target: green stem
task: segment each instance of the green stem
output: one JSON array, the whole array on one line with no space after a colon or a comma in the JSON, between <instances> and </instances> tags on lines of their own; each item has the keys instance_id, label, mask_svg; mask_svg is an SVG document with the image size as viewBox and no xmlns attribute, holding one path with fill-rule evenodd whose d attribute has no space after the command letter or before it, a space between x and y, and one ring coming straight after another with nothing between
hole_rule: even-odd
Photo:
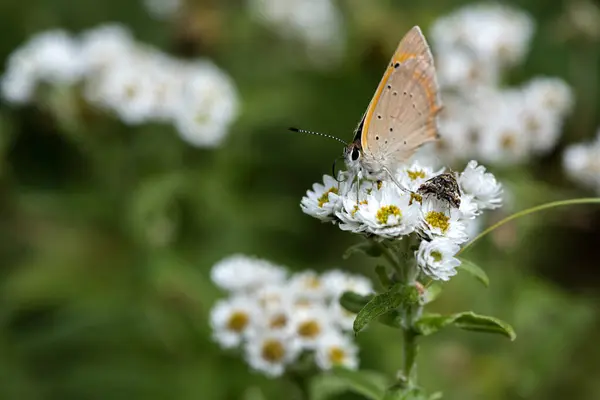
<instances>
[{"instance_id":1,"label":"green stem","mask_svg":"<svg viewBox=\"0 0 600 400\"><path fill-rule=\"evenodd\" d=\"M471 246L477 241L491 232L503 225L515 219L540 211L557 207L581 204L600 204L600 198L582 198L578 199L564 200L552 202L529 208L530 209L523 210L503 219L485 230L478 235L461 249L456 255L459 255Z\"/></svg>"},{"instance_id":2,"label":"green stem","mask_svg":"<svg viewBox=\"0 0 600 400\"><path fill-rule=\"evenodd\" d=\"M394 256L394 255L387 246L380 242L375 242L382 252L383 256L397 273L400 274L402 273L402 267L398 258Z\"/></svg>"},{"instance_id":3,"label":"green stem","mask_svg":"<svg viewBox=\"0 0 600 400\"><path fill-rule=\"evenodd\" d=\"M416 359L418 352L417 336L414 332L411 327L403 328L403 358L402 373L405 379L407 379L409 387L416 385Z\"/></svg>"}]
</instances>

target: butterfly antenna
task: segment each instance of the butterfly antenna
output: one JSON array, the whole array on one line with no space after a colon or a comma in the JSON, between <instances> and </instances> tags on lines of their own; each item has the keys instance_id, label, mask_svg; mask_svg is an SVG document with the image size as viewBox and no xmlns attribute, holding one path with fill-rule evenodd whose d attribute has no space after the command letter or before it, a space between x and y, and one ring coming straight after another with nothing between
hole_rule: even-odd
<instances>
[{"instance_id":1,"label":"butterfly antenna","mask_svg":"<svg viewBox=\"0 0 600 400\"><path fill-rule=\"evenodd\" d=\"M331 139L335 140L344 144L344 145L348 145L348 143L341 139L337 137L327 134L301 129L300 129L292 127L288 130L295 132L303 133L313 135L320 136Z\"/></svg>"}]
</instances>

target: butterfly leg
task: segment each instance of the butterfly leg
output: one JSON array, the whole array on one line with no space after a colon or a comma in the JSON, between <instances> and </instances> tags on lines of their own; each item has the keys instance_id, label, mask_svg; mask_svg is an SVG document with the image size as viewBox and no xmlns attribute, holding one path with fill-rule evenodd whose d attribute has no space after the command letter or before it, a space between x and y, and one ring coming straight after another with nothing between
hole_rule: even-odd
<instances>
[{"instance_id":1,"label":"butterfly leg","mask_svg":"<svg viewBox=\"0 0 600 400\"><path fill-rule=\"evenodd\" d=\"M406 193L410 193L412 194L413 192L406 188L397 181L397 180L389 169L390 168L384 167L381 169L386 172L389 177L398 187L400 189L404 192Z\"/></svg>"}]
</instances>

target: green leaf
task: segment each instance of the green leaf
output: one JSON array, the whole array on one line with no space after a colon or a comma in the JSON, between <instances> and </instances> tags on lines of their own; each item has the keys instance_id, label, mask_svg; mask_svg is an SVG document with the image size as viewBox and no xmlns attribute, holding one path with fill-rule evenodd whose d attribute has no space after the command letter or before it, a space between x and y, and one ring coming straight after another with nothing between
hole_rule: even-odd
<instances>
[{"instance_id":1,"label":"green leaf","mask_svg":"<svg viewBox=\"0 0 600 400\"><path fill-rule=\"evenodd\" d=\"M469 260L463 258L459 258L461 264L457 269L462 270L470 274L478 280L487 287L489 286L489 279L487 275L483 269L476 264Z\"/></svg>"},{"instance_id":2,"label":"green leaf","mask_svg":"<svg viewBox=\"0 0 600 400\"><path fill-rule=\"evenodd\" d=\"M381 400L385 393L387 382L387 378L383 375L377 372L371 371L356 371L339 368L335 368L328 373L317 376L311 381L310 390L310 400L325 400L331 397L348 391L356 393L372 400Z\"/></svg>"},{"instance_id":3,"label":"green leaf","mask_svg":"<svg viewBox=\"0 0 600 400\"><path fill-rule=\"evenodd\" d=\"M383 398L383 400L426 400L427 396L418 388L402 389L394 388L390 388L386 393Z\"/></svg>"},{"instance_id":4,"label":"green leaf","mask_svg":"<svg viewBox=\"0 0 600 400\"><path fill-rule=\"evenodd\" d=\"M432 394L428 397L428 400L439 400L443 398L443 393L441 392L436 392Z\"/></svg>"},{"instance_id":5,"label":"green leaf","mask_svg":"<svg viewBox=\"0 0 600 400\"><path fill-rule=\"evenodd\" d=\"M382 265L377 265L375 269L375 271L383 288L388 289L392 286L392 283L389 277L386 267Z\"/></svg>"},{"instance_id":6,"label":"green leaf","mask_svg":"<svg viewBox=\"0 0 600 400\"><path fill-rule=\"evenodd\" d=\"M513 329L509 324L494 317L479 315L472 312L463 312L446 316L439 314L425 314L416 322L415 327L419 333L426 336L434 333L447 326L453 326L465 330L500 334L507 337L511 340L516 339L516 334Z\"/></svg>"},{"instance_id":7,"label":"green leaf","mask_svg":"<svg viewBox=\"0 0 600 400\"><path fill-rule=\"evenodd\" d=\"M382 252L380 245L372 241L365 241L354 245L350 247L345 251L343 255L343 259L347 259L356 253L360 253L365 254L371 257L377 257L381 256Z\"/></svg>"},{"instance_id":8,"label":"green leaf","mask_svg":"<svg viewBox=\"0 0 600 400\"><path fill-rule=\"evenodd\" d=\"M373 297L373 295L364 296L353 292L347 291L342 294L342 295L339 301L343 308L350 312L354 313L358 313Z\"/></svg>"},{"instance_id":9,"label":"green leaf","mask_svg":"<svg viewBox=\"0 0 600 400\"><path fill-rule=\"evenodd\" d=\"M423 299L424 299L423 304L428 304L434 301L438 298L441 293L442 289L442 285L439 283L435 282L431 284L426 288L425 296L424 294Z\"/></svg>"},{"instance_id":10,"label":"green leaf","mask_svg":"<svg viewBox=\"0 0 600 400\"><path fill-rule=\"evenodd\" d=\"M359 312L354 322L353 330L356 334L362 330L370 321L390 311L394 310L403 304L415 304L418 300L418 290L413 286L405 286L399 283L398 283L385 293L379 294L372 298Z\"/></svg>"}]
</instances>

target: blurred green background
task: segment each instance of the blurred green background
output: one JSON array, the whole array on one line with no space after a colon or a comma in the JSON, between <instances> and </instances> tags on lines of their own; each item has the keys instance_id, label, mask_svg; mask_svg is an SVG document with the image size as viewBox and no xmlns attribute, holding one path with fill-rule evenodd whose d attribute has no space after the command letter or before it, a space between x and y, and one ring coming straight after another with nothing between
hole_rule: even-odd
<instances>
[{"instance_id":1,"label":"blurred green background","mask_svg":"<svg viewBox=\"0 0 600 400\"><path fill-rule=\"evenodd\" d=\"M315 68L298 41L283 39L250 17L244 0L188 1L186 12L169 20L155 20L137 0L0 0L0 56L3 60L34 33L59 26L75 33L108 22L121 22L130 28L137 39L181 58L207 57L232 76L240 94L241 113L221 148L195 149L180 139L171 125L124 126L117 118L79 115L78 129L69 129L64 116L36 103L21 107L2 103L0 112L0 399L231 399L288 399L288 384L252 373L241 358L223 352L211 339L206 315L220 294L209 279L212 264L233 252L254 254L297 270L341 267L371 276L374 262L364 259L341 260L343 250L360 239L302 214L299 199L326 172L341 151L338 143L286 132L288 125L318 130L349 139L364 110L399 39L415 23L427 31L433 20L468 2L452 0L343 0L336 3L344 17L347 45L341 62L329 68ZM600 242L600 210L584 207L548 211L504 227L472 249L470 257L484 267L493 282L487 290L468 277L454 278L433 308L444 313L469 309L501 318L514 325L519 338L514 342L491 336L451 331L422 341L419 369L420 382L431 391L444 390L446 399L600 399L600 327L598 246ZM576 105L556 151L520 167L491 169L513 192L512 210L556 199L591 195L565 180L560 164L561 150L570 143L593 137L599 122L598 106L600 46L597 39L570 27L566 12L573 1L526 0L511 3L531 13L538 25L526 63L510 72L510 83L538 75L563 77L575 90ZM375 325L359 337L362 367L394 374L400 363L401 345L397 332ZM339 398L360 398L350 393Z\"/></svg>"}]
</instances>

